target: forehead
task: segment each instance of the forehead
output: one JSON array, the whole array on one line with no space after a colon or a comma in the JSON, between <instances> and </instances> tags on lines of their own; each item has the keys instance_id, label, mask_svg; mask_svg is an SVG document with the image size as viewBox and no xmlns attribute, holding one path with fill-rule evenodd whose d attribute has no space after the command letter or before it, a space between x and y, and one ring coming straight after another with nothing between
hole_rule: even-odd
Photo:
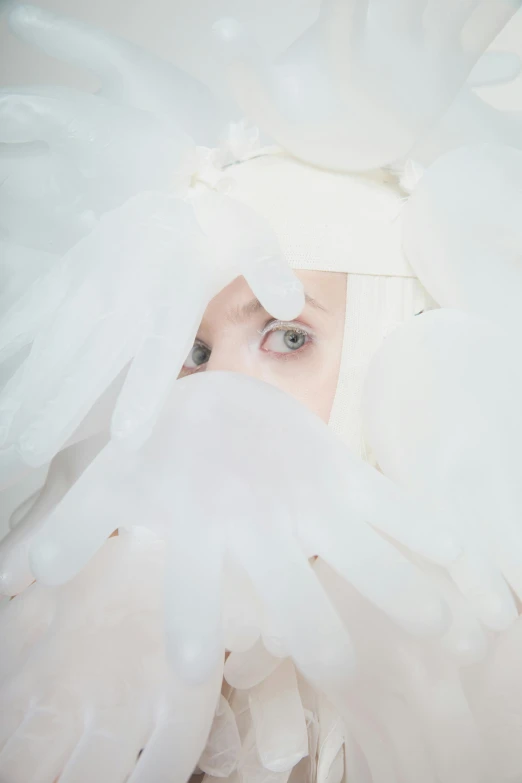
<instances>
[{"instance_id":1,"label":"forehead","mask_svg":"<svg viewBox=\"0 0 522 783\"><path fill-rule=\"evenodd\" d=\"M295 271L296 276L303 282L306 293L318 302L328 314L344 313L346 292L346 276L340 273L309 271ZM254 296L245 279L241 276L235 279L211 300L205 312L204 319L215 321L252 301Z\"/></svg>"}]
</instances>

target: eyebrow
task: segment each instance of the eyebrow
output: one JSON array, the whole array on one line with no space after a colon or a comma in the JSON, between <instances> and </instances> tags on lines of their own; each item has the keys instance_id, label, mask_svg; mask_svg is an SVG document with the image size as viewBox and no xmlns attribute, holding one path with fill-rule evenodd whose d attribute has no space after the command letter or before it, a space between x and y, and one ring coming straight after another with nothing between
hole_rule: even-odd
<instances>
[{"instance_id":1,"label":"eyebrow","mask_svg":"<svg viewBox=\"0 0 522 783\"><path fill-rule=\"evenodd\" d=\"M243 322L259 312L266 312L264 307L257 298L253 298L245 304L240 307L233 308L227 315L228 320L233 323L239 323ZM307 293L305 293L305 298L306 304L316 309L327 312L326 308L319 302Z\"/></svg>"}]
</instances>

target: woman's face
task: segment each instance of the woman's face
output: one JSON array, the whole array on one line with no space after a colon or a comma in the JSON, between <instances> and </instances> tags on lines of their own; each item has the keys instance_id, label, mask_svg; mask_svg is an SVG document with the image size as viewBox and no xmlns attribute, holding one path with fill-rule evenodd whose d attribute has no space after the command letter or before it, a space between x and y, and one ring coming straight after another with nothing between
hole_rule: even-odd
<instances>
[{"instance_id":1,"label":"woman's face","mask_svg":"<svg viewBox=\"0 0 522 783\"><path fill-rule=\"evenodd\" d=\"M194 373L215 370L232 371L249 375L276 386L295 398L327 422L330 414L338 378L344 326L346 289L346 280L344 274L306 271L296 273L303 283L306 294L306 307L295 321L283 322L272 318L254 297L243 277L237 278L214 298L207 307L193 347L185 362L181 377Z\"/></svg>"}]
</instances>

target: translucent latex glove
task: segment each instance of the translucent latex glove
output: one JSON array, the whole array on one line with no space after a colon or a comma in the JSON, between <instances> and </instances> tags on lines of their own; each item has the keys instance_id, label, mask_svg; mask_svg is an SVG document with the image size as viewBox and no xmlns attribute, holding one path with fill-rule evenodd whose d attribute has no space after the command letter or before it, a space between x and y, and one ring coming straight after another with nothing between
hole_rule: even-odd
<instances>
[{"instance_id":1,"label":"translucent latex glove","mask_svg":"<svg viewBox=\"0 0 522 783\"><path fill-rule=\"evenodd\" d=\"M274 235L250 211L214 193L197 196L197 222L189 206L167 195L170 189L186 195L188 182L206 162L194 159L194 143L171 118L194 110L202 124L209 118L207 100L185 76L113 36L30 7L15 7L10 16L11 27L22 37L51 53L101 73L103 91L95 96L61 88L24 88L4 90L0 98L1 140L5 143L0 162L5 181L0 196L3 226L10 238L10 253L19 262L21 249L33 254L29 277L6 296L7 309L0 324L0 357L4 379L0 405L0 485L12 482L30 465L46 464L56 454L112 380L133 360L113 424L113 434L139 439L147 436L171 382L179 372L208 300L236 275L244 273L255 295L273 316L286 320L296 317L304 305L303 288L283 262ZM46 262L48 249L65 254L58 264ZM32 344L30 354L20 363L20 350Z\"/></svg>"},{"instance_id":2,"label":"translucent latex glove","mask_svg":"<svg viewBox=\"0 0 522 783\"><path fill-rule=\"evenodd\" d=\"M159 189L185 191L195 167L195 147L190 138L171 121L92 95L61 87L36 86L0 89L0 141L8 145L0 161L5 186L1 192L2 227L8 231L10 242L46 252L63 253L94 227L99 217L141 191Z\"/></svg>"},{"instance_id":3,"label":"translucent latex glove","mask_svg":"<svg viewBox=\"0 0 522 783\"><path fill-rule=\"evenodd\" d=\"M278 660L273 669L263 680L246 690L237 690L228 697L242 741L242 749L236 764L242 780L258 779L277 780L277 774L289 773L313 749L309 746L310 738L307 729L307 722L298 687L298 675L291 660ZM223 741L220 748L222 753L225 747Z\"/></svg>"},{"instance_id":4,"label":"translucent latex glove","mask_svg":"<svg viewBox=\"0 0 522 783\"><path fill-rule=\"evenodd\" d=\"M342 170L367 170L390 164L405 157L448 108L484 51L521 4L517 1L444 0L429 4L421 0L328 0L323 3L319 20L274 63L266 62L241 25L233 19L222 19L214 26L222 57L227 62L232 93L247 115L281 145L297 157L323 167Z\"/></svg>"},{"instance_id":5,"label":"translucent latex glove","mask_svg":"<svg viewBox=\"0 0 522 783\"><path fill-rule=\"evenodd\" d=\"M481 766L484 760L478 726L461 679L459 665L452 656L435 644L412 638L396 627L319 559L314 569L343 620L350 629L359 664L358 675L350 698L338 708L338 716L344 720L347 757L347 777L355 773L354 745L360 749L369 770L371 783L425 783L489 783L492 779L483 777ZM457 633L462 631L462 620L454 597L449 599ZM489 747L488 739L484 737L484 746Z\"/></svg>"},{"instance_id":6,"label":"translucent latex glove","mask_svg":"<svg viewBox=\"0 0 522 783\"><path fill-rule=\"evenodd\" d=\"M477 63L470 75L466 83L466 88L471 89L489 86L494 86L509 83L515 79L520 75L522 68L522 62L520 58L516 53L503 51L487 51Z\"/></svg>"},{"instance_id":7,"label":"translucent latex glove","mask_svg":"<svg viewBox=\"0 0 522 783\"><path fill-rule=\"evenodd\" d=\"M304 305L303 288L281 257L276 238L264 221L248 208L215 191L203 189L190 203L162 192L143 192L101 219L95 229L69 251L11 307L0 324L0 356L8 357L32 341L31 351L4 386L0 399L0 427L4 449L0 456L4 484L16 478L25 465L47 464L74 432L87 413L124 368L130 365L112 418L112 434L139 445L149 433L192 344L206 305L219 290L241 273L268 312L281 319L295 318Z\"/></svg>"},{"instance_id":8,"label":"translucent latex glove","mask_svg":"<svg viewBox=\"0 0 522 783\"><path fill-rule=\"evenodd\" d=\"M76 22L71 22L31 6L16 6L9 15L10 28L22 38L47 52L99 73L103 87L97 96L59 87L20 87L0 90L0 181L0 224L8 240L0 246L2 279L1 314L8 314L32 283L45 276L59 256L92 230L101 215L143 190L154 188L173 189L186 186L194 167L194 143L185 132L194 130L188 119L209 126L212 102L203 87L175 69L158 62L130 44ZM42 302L45 295L39 283L33 294ZM10 350L19 348L19 332ZM180 112L173 120L173 101ZM188 115L188 104L193 107L193 115ZM53 301L47 302L48 310L53 310Z\"/></svg>"},{"instance_id":9,"label":"translucent latex glove","mask_svg":"<svg viewBox=\"0 0 522 783\"><path fill-rule=\"evenodd\" d=\"M483 85L504 82L510 74L513 79L517 74L517 57L508 58L509 53L495 53L505 57L480 68L472 80L472 85L464 85L446 112L426 135L420 139L410 153L411 158L426 166L432 163L445 153L463 146L474 144L505 144L522 151L522 110L500 110L492 106L470 88L480 79Z\"/></svg>"},{"instance_id":10,"label":"translucent latex glove","mask_svg":"<svg viewBox=\"0 0 522 783\"><path fill-rule=\"evenodd\" d=\"M359 781L360 763L371 771L371 783L416 783L420 780L432 783L475 783L494 779L480 775L484 749L492 750L487 736L481 748L477 723L460 675L473 663L473 671L487 669L486 638L477 623L472 624L464 602L446 576L424 564L423 568L443 589L451 610L452 622L441 645L433 640L416 639L399 628L319 558L314 563L314 571L351 635L358 666L352 690L344 701L332 701L333 717L318 716L321 734L339 732L338 745L331 748L333 756L344 743L346 778ZM271 654L259 643L246 652L229 654L223 675L231 685L248 696L248 705L237 708L233 697L231 703L240 726L250 718L255 730L257 753L272 770L275 757L282 765L291 764L300 747L304 719L303 712L295 711L295 693L289 680L277 690L269 686L280 675L281 660ZM286 719L279 721L273 711L286 712ZM319 754L318 778L324 758ZM510 675L516 676L516 669L512 667Z\"/></svg>"},{"instance_id":11,"label":"translucent latex glove","mask_svg":"<svg viewBox=\"0 0 522 783\"><path fill-rule=\"evenodd\" d=\"M428 505L433 504L453 515L456 533L481 557L497 565L515 593L522 597L522 530L520 524L522 505L520 445L522 438L522 416L520 406L522 390L522 372L518 362L519 342L494 325L459 311L439 310L421 315L394 331L371 362L366 382L364 416L368 439L384 472L402 485L420 494ZM461 575L474 593L473 570L466 575L466 562L455 563L455 569L464 569ZM493 597L489 605L493 620L497 610L504 611Z\"/></svg>"},{"instance_id":12,"label":"translucent latex glove","mask_svg":"<svg viewBox=\"0 0 522 783\"><path fill-rule=\"evenodd\" d=\"M46 517L56 506L107 442L109 433L100 433L69 446L58 453L51 462L44 485L15 510L10 520L11 532L0 543L0 592L6 595L16 595L30 585L33 579L28 560L28 553L31 541Z\"/></svg>"},{"instance_id":13,"label":"translucent latex glove","mask_svg":"<svg viewBox=\"0 0 522 783\"><path fill-rule=\"evenodd\" d=\"M184 71L162 60L131 42L80 21L55 14L42 8L26 4L17 6L9 14L9 27L22 40L67 63L93 72L100 78L100 89L97 94L111 102L132 107L173 122L180 127L198 144L214 146L227 121L226 107L219 103L207 87Z\"/></svg>"},{"instance_id":14,"label":"translucent latex glove","mask_svg":"<svg viewBox=\"0 0 522 783\"><path fill-rule=\"evenodd\" d=\"M512 627L492 642L492 648L487 664L469 672L466 685L475 714L485 742L487 770L491 780L510 781L518 780L522 775L522 749L519 742L522 707L522 679L520 665L520 659L522 648L522 618L519 617Z\"/></svg>"},{"instance_id":15,"label":"translucent latex glove","mask_svg":"<svg viewBox=\"0 0 522 783\"><path fill-rule=\"evenodd\" d=\"M343 766L348 780L368 780L361 776L361 765L371 770L371 783L419 783L476 783L481 780L482 750L477 726L459 674L474 663L473 672L478 669L475 645L480 628L470 629L463 601L446 575L424 563L422 568L442 586L445 582L452 620L442 646L438 640L416 639L396 626L389 618L365 599L345 580L317 557L312 568L351 635L358 664L356 676L349 696L343 701L328 704L322 695L305 684L287 658L271 654L261 641L244 651L231 653L225 662L224 678L236 690L227 696L244 745L238 759L235 751L235 735L228 719L225 724L230 730L214 737L215 758L236 758L239 780L251 780L245 769L257 780L278 781L278 776L293 769L291 781L309 780L297 766L308 751L309 763L318 765L309 778L324 783L343 780ZM458 661L447 643L450 637L461 653ZM486 637L479 641L480 659L485 659ZM313 724L318 727L319 737L313 740ZM487 668L487 658L480 670ZM491 749L486 737L484 746ZM471 629L473 645L469 645Z\"/></svg>"},{"instance_id":16,"label":"translucent latex glove","mask_svg":"<svg viewBox=\"0 0 522 783\"><path fill-rule=\"evenodd\" d=\"M427 169L403 209L403 244L410 263L423 284L441 306L465 310L504 325L509 330L522 334L522 317L520 307L522 291L522 221L522 151L499 145L480 145L448 152Z\"/></svg>"},{"instance_id":17,"label":"translucent latex glove","mask_svg":"<svg viewBox=\"0 0 522 783\"><path fill-rule=\"evenodd\" d=\"M97 73L101 80L101 89L97 96L61 87L18 87L0 90L0 141L6 143L0 158L0 178L3 182L0 197L1 222L12 242L50 252L63 252L91 229L97 217L144 189L185 187L194 170L194 142L216 145L224 120L208 89L186 74L146 53L134 45L89 26L31 6L17 6L9 14L10 28L22 39L65 61Z\"/></svg>"},{"instance_id":18,"label":"translucent latex glove","mask_svg":"<svg viewBox=\"0 0 522 783\"><path fill-rule=\"evenodd\" d=\"M81 575L62 588L52 589L36 584L1 608L0 623L3 645L1 665L0 779L15 783L53 783L58 778L61 783L150 783L187 783L203 750L214 715L222 680L222 660L202 687L190 685L175 678L166 661L162 601L165 555L165 545L149 537L126 536L109 539Z\"/></svg>"},{"instance_id":19,"label":"translucent latex glove","mask_svg":"<svg viewBox=\"0 0 522 783\"><path fill-rule=\"evenodd\" d=\"M419 555L447 568L461 555L461 548L438 517L407 499L385 477L349 453L321 421L279 390L242 375L215 372L188 377L176 383L166 412L140 451L130 451L111 441L87 469L44 524L29 549L33 575L44 584L62 584L84 567L117 525L146 525L168 541L167 618L170 653L178 671L190 678L203 679L221 653L221 603L222 561L226 554L246 571L272 622L275 634L306 676L339 699L352 670L353 659L349 637L311 571L307 558L319 554L352 585L408 632L421 636L442 633L449 621L439 590L405 556L373 529L377 528Z\"/></svg>"},{"instance_id":20,"label":"translucent latex glove","mask_svg":"<svg viewBox=\"0 0 522 783\"><path fill-rule=\"evenodd\" d=\"M52 253L46 253L11 243L0 239L0 313L5 313L10 308L38 277L47 271L60 257Z\"/></svg>"}]
</instances>

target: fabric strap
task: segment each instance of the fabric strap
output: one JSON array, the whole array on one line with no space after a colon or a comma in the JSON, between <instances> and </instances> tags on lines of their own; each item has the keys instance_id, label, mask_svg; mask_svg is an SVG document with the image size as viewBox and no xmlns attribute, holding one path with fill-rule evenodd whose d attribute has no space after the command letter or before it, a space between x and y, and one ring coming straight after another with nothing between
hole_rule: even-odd
<instances>
[{"instance_id":1,"label":"fabric strap","mask_svg":"<svg viewBox=\"0 0 522 783\"><path fill-rule=\"evenodd\" d=\"M389 333L400 324L420 312L437 306L416 278L346 274L346 310L342 351L338 383L329 422L330 426L349 447L367 461L376 463L364 439L361 411L362 395L367 368L371 359Z\"/></svg>"}]
</instances>

